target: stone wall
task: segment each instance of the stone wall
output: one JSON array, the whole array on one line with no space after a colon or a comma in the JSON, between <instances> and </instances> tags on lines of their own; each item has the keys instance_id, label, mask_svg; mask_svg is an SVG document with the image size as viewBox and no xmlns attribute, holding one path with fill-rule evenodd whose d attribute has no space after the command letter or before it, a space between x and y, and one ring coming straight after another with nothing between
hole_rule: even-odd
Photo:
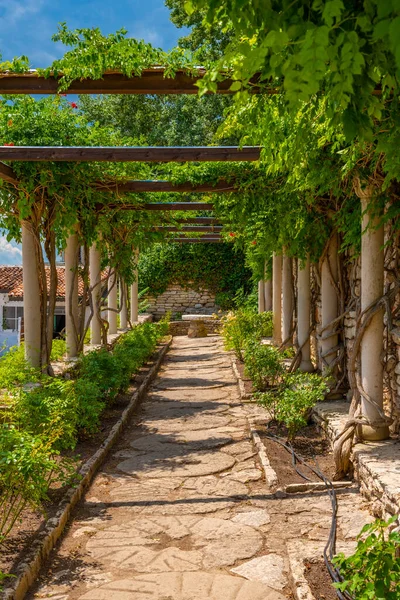
<instances>
[{"instance_id":1,"label":"stone wall","mask_svg":"<svg viewBox=\"0 0 400 600\"><path fill-rule=\"evenodd\" d=\"M196 291L192 289L185 289L176 284L171 284L165 292L157 297L148 294L143 297L150 304L146 312L153 314L156 319L164 316L167 312L171 312L173 318L180 314L214 314L218 309L215 303L215 294L207 290Z\"/></svg>"}]
</instances>

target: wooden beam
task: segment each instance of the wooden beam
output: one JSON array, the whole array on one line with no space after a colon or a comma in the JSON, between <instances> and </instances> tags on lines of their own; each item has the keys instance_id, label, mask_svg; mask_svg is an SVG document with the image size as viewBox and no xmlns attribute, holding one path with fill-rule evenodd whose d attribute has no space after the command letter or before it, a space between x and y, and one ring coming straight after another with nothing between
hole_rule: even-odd
<instances>
[{"instance_id":1,"label":"wooden beam","mask_svg":"<svg viewBox=\"0 0 400 600\"><path fill-rule=\"evenodd\" d=\"M224 242L223 238L216 238L204 237L202 238L170 238L168 241L172 242L181 243L218 243Z\"/></svg>"},{"instance_id":2,"label":"wooden beam","mask_svg":"<svg viewBox=\"0 0 400 600\"><path fill-rule=\"evenodd\" d=\"M101 79L96 80L88 79L76 80L71 83L68 89L68 93L75 94L155 94L159 95L172 94L199 94L199 89L195 84L204 77L205 69L198 68L196 76L189 75L182 71L176 71L174 77L164 77L165 70L162 68L144 69L141 75L129 77L120 73L112 72L105 73ZM20 74L14 73L0 73L0 94L57 94L59 82L60 77L51 76L46 79L34 72ZM232 80L228 79L217 83L217 94L233 94L231 90ZM259 88L254 85L248 90L254 93L259 93ZM254 76L253 84L257 82L259 76Z\"/></svg>"},{"instance_id":3,"label":"wooden beam","mask_svg":"<svg viewBox=\"0 0 400 600\"><path fill-rule=\"evenodd\" d=\"M178 203L149 203L134 205L114 204L102 205L101 208L108 208L129 211L199 211L197 210L208 211L214 209L214 205L210 203L182 202Z\"/></svg>"},{"instance_id":4,"label":"wooden beam","mask_svg":"<svg viewBox=\"0 0 400 600\"><path fill-rule=\"evenodd\" d=\"M213 224L217 225L221 222L216 218L212 217L188 217L186 218L182 218L174 219L175 223L190 224L191 224L213 225Z\"/></svg>"},{"instance_id":5,"label":"wooden beam","mask_svg":"<svg viewBox=\"0 0 400 600\"><path fill-rule=\"evenodd\" d=\"M0 179L2 179L7 182L10 183L17 185L18 183L17 177L12 168L5 164L1 162L0 163Z\"/></svg>"},{"instance_id":6,"label":"wooden beam","mask_svg":"<svg viewBox=\"0 0 400 600\"><path fill-rule=\"evenodd\" d=\"M248 161L257 161L260 157L260 147L254 147L166 147L62 147L0 146L0 160L36 162L36 161L73 162L91 161L100 162L184 162L191 161L198 162L221 161L233 161L237 162Z\"/></svg>"},{"instance_id":7,"label":"wooden beam","mask_svg":"<svg viewBox=\"0 0 400 600\"><path fill-rule=\"evenodd\" d=\"M176 184L166 181L132 181L123 182L113 182L109 183L103 182L98 182L95 187L100 190L114 192L120 194L131 192L150 192L195 193L215 193L232 192L237 190L234 185L224 181L220 181L214 185L210 184L192 184L190 183Z\"/></svg>"},{"instance_id":8,"label":"wooden beam","mask_svg":"<svg viewBox=\"0 0 400 600\"><path fill-rule=\"evenodd\" d=\"M164 231L169 232L178 232L207 233L218 233L222 231L223 226L184 226L180 227L174 226L154 226L151 230L162 232Z\"/></svg>"}]
</instances>

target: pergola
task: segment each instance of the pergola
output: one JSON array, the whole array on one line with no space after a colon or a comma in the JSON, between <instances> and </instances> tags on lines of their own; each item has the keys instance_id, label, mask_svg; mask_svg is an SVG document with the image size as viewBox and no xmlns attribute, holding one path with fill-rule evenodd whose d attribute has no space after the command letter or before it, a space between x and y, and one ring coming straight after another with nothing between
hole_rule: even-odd
<instances>
[{"instance_id":1,"label":"pergola","mask_svg":"<svg viewBox=\"0 0 400 600\"><path fill-rule=\"evenodd\" d=\"M260 156L260 148L69 148L28 148L2 147L0 151L0 160L51 161L69 160L181 162L186 161L257 161ZM143 70L142 75L129 77L120 73L107 72L98 80L85 79L73 81L62 90L77 94L198 94L196 83L206 74L201 67L190 73L178 70L170 79L162 67ZM368 214L368 196L365 190L357 190L363 212L361 309L365 311L383 292L383 260L384 234L383 227L374 228L374 217ZM293 285L290 258L280 255L273 255L273 280L259 283L259 310L273 310L274 327L274 341L279 345L291 329ZM337 239L333 236L321 266L321 335L319 351L322 363L328 366L334 363L338 350L338 335L334 325L339 320L335 276L330 266L338 252ZM39 283L32 262L35 252L34 241L27 227L22 223L24 291L27 302L25 322L26 357L33 366L38 364L40 329ZM383 310L363 338L361 348L361 368L364 390L373 397L378 407L383 408L383 374L381 360L383 332ZM310 370L310 262L306 261L298 271L297 337L301 352L300 370ZM228 182L217 182L214 190L206 186L201 190L189 183L175 184L168 182L113 182L108 181L95 184L119 196L131 192L226 192L235 191L235 185ZM21 74L7 73L0 74L0 94L58 94L60 77L42 77L35 71ZM69 356L74 356L74 342L71 334L78 304L76 262L78 240L76 235L70 235L65 255L66 267L66 307L67 343ZM114 202L109 207L126 210L213 210L210 203L163 203L132 205ZM90 278L94 286L92 294L93 305L99 305L100 271L100 253L94 245L90 251ZM387 436L387 427L379 425L379 412L363 399L363 412L376 426L368 435L370 440L383 439ZM201 238L190 238L183 234L171 239L180 243L220 243L221 236L211 236L207 233ZM11 167L0 162L0 177L14 185L19 184ZM132 287L131 320L137 321L137 277ZM232 94L232 80L216 82L216 94ZM100 320L95 316L92 321L92 343L100 343ZM211 217L192 218L185 223L214 225L217 221ZM250 83L249 92L260 93L257 76ZM109 297L111 312L116 302L116 285ZM121 327L127 326L126 303L121 312ZM273 94L279 92L279 88L270 88L262 91ZM381 90L375 89L372 94L382 94ZM110 315L109 322L116 323Z\"/></svg>"},{"instance_id":2,"label":"pergola","mask_svg":"<svg viewBox=\"0 0 400 600\"><path fill-rule=\"evenodd\" d=\"M261 149L257 147L75 147L5 147L0 147L0 161L39 161L154 162L259 161ZM128 77L120 73L105 73L101 80L74 80L68 87L68 93L81 94L198 94L197 82L204 76L205 70L200 68L192 75L179 70L173 78L166 77L164 68L145 69L140 76ZM38 342L40 338L39 319L39 283L35 279L33 240L28 228L22 223L23 262L25 311L25 341L26 355L31 364L38 364ZM213 184L176 183L165 181L134 181L99 181L94 185L100 190L109 192L118 198L130 193L162 192L179 193L226 193L238 191L233 182L218 181ZM222 227L214 217L191 217L177 219L172 226L152 227L151 230L177 234L166 239L180 243L219 243L223 241L221 234ZM73 358L77 352L73 332L73 325L77 318L78 299L77 294L77 235L72 235L68 238L65 254L66 282L66 323L68 356ZM61 77L43 77L33 71L25 74L5 73L0 76L0 94L57 94ZM213 211L214 205L209 202L173 202L131 203L124 198L123 202L110 199L106 205L99 205L98 210L107 209L122 211L158 211L163 212L184 211ZM94 245L90 250L90 276L93 306L98 306L100 301L100 252ZM113 284L109 294L109 333L116 333L117 286ZM0 178L14 185L18 186L18 179L10 165L0 162ZM131 321L136 322L138 318L138 294L137 278L131 289ZM91 325L91 342L98 345L101 341L101 322L94 314ZM217 93L230 94L232 81L227 80L217 84ZM126 301L120 313L121 327L125 328L127 324ZM121 281L122 298L127 296ZM190 224L194 227L177 227L176 222L180 225ZM201 235L201 237L188 237L188 233ZM259 93L255 84L251 91Z\"/></svg>"}]
</instances>

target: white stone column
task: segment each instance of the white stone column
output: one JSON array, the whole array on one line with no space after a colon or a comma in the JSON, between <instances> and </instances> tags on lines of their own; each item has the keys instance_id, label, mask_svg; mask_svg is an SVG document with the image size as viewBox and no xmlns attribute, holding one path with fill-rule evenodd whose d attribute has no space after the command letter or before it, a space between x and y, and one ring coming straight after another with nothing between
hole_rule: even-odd
<instances>
[{"instance_id":1,"label":"white stone column","mask_svg":"<svg viewBox=\"0 0 400 600\"><path fill-rule=\"evenodd\" d=\"M258 284L258 313L261 313L265 311L264 290L264 281L259 279Z\"/></svg>"},{"instance_id":2,"label":"white stone column","mask_svg":"<svg viewBox=\"0 0 400 600\"><path fill-rule=\"evenodd\" d=\"M285 342L291 335L293 316L293 292L292 285L293 287L292 278L292 259L284 255L282 263L282 341Z\"/></svg>"},{"instance_id":3,"label":"white stone column","mask_svg":"<svg viewBox=\"0 0 400 600\"><path fill-rule=\"evenodd\" d=\"M37 262L36 245L35 239L30 229L29 223L22 221L22 253L24 305L24 346L25 358L32 367L40 367L41 343L41 308L40 301L39 270Z\"/></svg>"},{"instance_id":4,"label":"white stone column","mask_svg":"<svg viewBox=\"0 0 400 600\"><path fill-rule=\"evenodd\" d=\"M95 286L92 292L92 300L94 311L90 326L91 330L91 344L100 345L101 343L101 322L99 316L99 310L101 299L101 256L100 252L97 248L96 244L93 244L89 252L89 265L90 287Z\"/></svg>"},{"instance_id":5,"label":"white stone column","mask_svg":"<svg viewBox=\"0 0 400 600\"><path fill-rule=\"evenodd\" d=\"M264 295L265 307L265 311L268 312L272 310L272 279L268 279L264 281Z\"/></svg>"},{"instance_id":6,"label":"white stone column","mask_svg":"<svg viewBox=\"0 0 400 600\"><path fill-rule=\"evenodd\" d=\"M281 301L282 295L282 256L274 253L273 258L273 340L276 345L280 345L282 342L281 317L282 305Z\"/></svg>"},{"instance_id":7,"label":"white stone column","mask_svg":"<svg viewBox=\"0 0 400 600\"><path fill-rule=\"evenodd\" d=\"M138 294L138 263L139 253L137 248L135 251L135 257L136 267L134 271L135 279L131 286L131 317L130 319L132 324L138 322L139 301Z\"/></svg>"},{"instance_id":8,"label":"white stone column","mask_svg":"<svg viewBox=\"0 0 400 600\"><path fill-rule=\"evenodd\" d=\"M310 312L311 308L310 270L310 262L308 258L302 265L298 260L298 276L297 321L297 334L299 347L302 347L301 352L301 362L298 368L304 372L312 372L314 369L311 359L309 330L310 331L311 316Z\"/></svg>"},{"instance_id":9,"label":"white stone column","mask_svg":"<svg viewBox=\"0 0 400 600\"><path fill-rule=\"evenodd\" d=\"M120 314L120 328L122 329L126 329L127 327L127 288L124 281L121 278L120 283L120 309L121 307Z\"/></svg>"},{"instance_id":10,"label":"white stone column","mask_svg":"<svg viewBox=\"0 0 400 600\"><path fill-rule=\"evenodd\" d=\"M338 316L338 296L333 281L337 283L338 277L337 259L338 249L338 236L335 232L330 239L328 248L321 266L321 327L324 328ZM332 326L323 331L322 336L320 343L321 367L323 373L331 365L336 358L338 350L334 350L338 344L338 335L328 335L335 329Z\"/></svg>"},{"instance_id":11,"label":"white stone column","mask_svg":"<svg viewBox=\"0 0 400 600\"><path fill-rule=\"evenodd\" d=\"M77 336L79 316L78 274L78 258L79 242L77 232L70 235L67 239L65 251L65 302L66 324L66 355L69 359L77 357Z\"/></svg>"},{"instance_id":12,"label":"white stone column","mask_svg":"<svg viewBox=\"0 0 400 600\"><path fill-rule=\"evenodd\" d=\"M108 313L107 317L109 325L108 334L117 334L117 316L118 294L118 287L116 279L116 274L114 269L108 280Z\"/></svg>"},{"instance_id":13,"label":"white stone column","mask_svg":"<svg viewBox=\"0 0 400 600\"><path fill-rule=\"evenodd\" d=\"M380 219L376 216L371 216L367 211L370 198L370 194L365 194L361 199L363 216L362 221L362 230L361 267L361 312L383 296L384 290L384 226L375 229ZM366 329L361 342L360 352L361 362L361 375L362 385L366 393L379 407L383 412L383 366L381 360L381 355L383 351L384 319L384 308L373 316ZM361 430L362 438L368 440L382 440L389 437L389 431L388 426L384 424L378 410L361 396L362 415L369 419L371 425L362 425Z\"/></svg>"}]
</instances>

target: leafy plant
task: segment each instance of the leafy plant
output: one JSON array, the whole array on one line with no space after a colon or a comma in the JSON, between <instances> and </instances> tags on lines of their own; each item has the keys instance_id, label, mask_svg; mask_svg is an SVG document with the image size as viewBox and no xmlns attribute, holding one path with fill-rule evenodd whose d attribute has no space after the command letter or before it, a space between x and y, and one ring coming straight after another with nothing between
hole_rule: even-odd
<instances>
[{"instance_id":1,"label":"leafy plant","mask_svg":"<svg viewBox=\"0 0 400 600\"><path fill-rule=\"evenodd\" d=\"M281 382L278 389L261 393L256 396L257 401L268 410L271 418L286 426L288 431L288 438L293 439L299 430L307 425L310 410L316 403L324 398L328 388L324 378L316 374L298 372L292 374L284 373L281 378Z\"/></svg>"},{"instance_id":2,"label":"leafy plant","mask_svg":"<svg viewBox=\"0 0 400 600\"><path fill-rule=\"evenodd\" d=\"M1 425L0 431L0 544L4 541L24 509L28 506L35 510L41 510L43 501L47 498L49 487L56 482L64 484L71 479L73 471L71 462L66 459L59 459L53 449L53 438L40 435L33 435L9 425Z\"/></svg>"},{"instance_id":3,"label":"leafy plant","mask_svg":"<svg viewBox=\"0 0 400 600\"><path fill-rule=\"evenodd\" d=\"M245 342L244 356L245 374L251 378L254 387L258 390L263 391L267 386L275 387L284 373L284 369L281 362L281 356L277 348L271 345L267 345L261 344L259 340L255 339L250 339Z\"/></svg>"},{"instance_id":4,"label":"leafy plant","mask_svg":"<svg viewBox=\"0 0 400 600\"><path fill-rule=\"evenodd\" d=\"M354 554L348 557L341 553L336 556L333 561L343 579L342 583L333 583L334 587L340 591L349 593L359 600L395 600L399 599L400 579L400 536L399 527L393 530L393 525L398 522L398 517L394 516L386 521L379 519L374 522L363 527L358 537L357 549Z\"/></svg>"},{"instance_id":5,"label":"leafy plant","mask_svg":"<svg viewBox=\"0 0 400 600\"><path fill-rule=\"evenodd\" d=\"M227 314L222 320L222 328L221 333L224 339L225 347L228 350L233 350L239 359L243 361L243 351L247 340L259 340L263 337L269 337L272 333L272 313L267 312L259 314L249 309L241 309Z\"/></svg>"}]
</instances>

